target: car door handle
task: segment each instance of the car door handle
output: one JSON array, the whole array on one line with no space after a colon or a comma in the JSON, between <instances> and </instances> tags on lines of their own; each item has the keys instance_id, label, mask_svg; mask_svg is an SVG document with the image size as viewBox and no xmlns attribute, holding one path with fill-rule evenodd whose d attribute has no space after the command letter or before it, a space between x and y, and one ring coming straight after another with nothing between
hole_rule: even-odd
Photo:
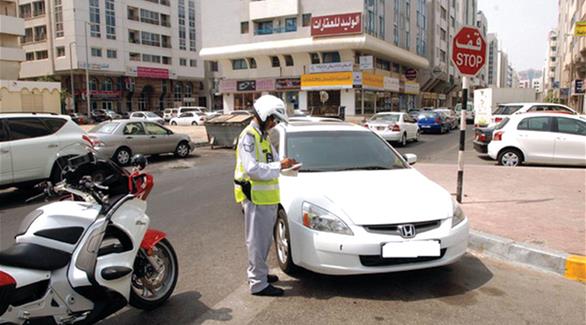
<instances>
[{"instance_id":1,"label":"car door handle","mask_svg":"<svg viewBox=\"0 0 586 325\"><path fill-rule=\"evenodd\" d=\"M125 138L127 139L132 139L134 138L129 136L127 137Z\"/></svg>"},{"instance_id":2,"label":"car door handle","mask_svg":"<svg viewBox=\"0 0 586 325\"><path fill-rule=\"evenodd\" d=\"M50 144L49 143L48 148L55 148L59 146L56 144Z\"/></svg>"},{"instance_id":3,"label":"car door handle","mask_svg":"<svg viewBox=\"0 0 586 325\"><path fill-rule=\"evenodd\" d=\"M149 138L155 139L157 137L153 135L154 136L152 136Z\"/></svg>"}]
</instances>

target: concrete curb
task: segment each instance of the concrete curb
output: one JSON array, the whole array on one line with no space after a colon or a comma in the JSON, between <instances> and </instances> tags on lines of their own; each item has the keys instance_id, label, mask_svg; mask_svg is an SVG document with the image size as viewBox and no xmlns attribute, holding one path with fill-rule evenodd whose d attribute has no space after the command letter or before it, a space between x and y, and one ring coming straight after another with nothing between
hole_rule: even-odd
<instances>
[{"instance_id":1,"label":"concrete curb","mask_svg":"<svg viewBox=\"0 0 586 325\"><path fill-rule=\"evenodd\" d=\"M508 261L511 261L531 266L546 271L557 273L569 279L586 282L586 257L582 256L570 255L564 252L543 249L543 248L513 241L513 240L477 231L471 230L469 237L469 248L474 251Z\"/></svg>"}]
</instances>

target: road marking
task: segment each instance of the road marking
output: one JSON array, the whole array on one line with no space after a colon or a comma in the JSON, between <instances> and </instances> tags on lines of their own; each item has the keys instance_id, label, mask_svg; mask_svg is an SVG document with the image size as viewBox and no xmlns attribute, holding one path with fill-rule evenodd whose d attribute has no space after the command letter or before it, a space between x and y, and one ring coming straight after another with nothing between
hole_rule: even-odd
<instances>
[{"instance_id":1,"label":"road marking","mask_svg":"<svg viewBox=\"0 0 586 325\"><path fill-rule=\"evenodd\" d=\"M221 301L215 305L208 311L195 320L192 324L220 325L237 324L248 324L252 322L256 316L269 307L276 297L259 297L251 295L248 283L245 283L230 294ZM277 269L272 269L269 273L279 275L280 281L291 281L292 279L281 272ZM287 289L285 286L279 286L277 281L277 286ZM287 290L284 295L287 296Z\"/></svg>"}]
</instances>

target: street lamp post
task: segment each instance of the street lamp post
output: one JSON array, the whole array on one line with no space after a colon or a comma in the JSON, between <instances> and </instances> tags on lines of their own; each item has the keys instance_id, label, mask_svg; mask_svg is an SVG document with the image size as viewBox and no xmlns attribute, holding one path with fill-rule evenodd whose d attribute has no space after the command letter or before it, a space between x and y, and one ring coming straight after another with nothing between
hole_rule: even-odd
<instances>
[{"instance_id":1,"label":"street lamp post","mask_svg":"<svg viewBox=\"0 0 586 325\"><path fill-rule=\"evenodd\" d=\"M86 57L85 73L86 75L86 94L87 112L88 116L92 114L90 114L91 108L91 101L90 97L91 95L90 91L89 70L89 55L88 40L88 36L87 27L91 23L86 21L84 24L85 47Z\"/></svg>"},{"instance_id":2,"label":"street lamp post","mask_svg":"<svg viewBox=\"0 0 586 325\"><path fill-rule=\"evenodd\" d=\"M74 41L69 43L69 47L70 67L70 83L71 87L72 105L72 113L76 113L75 93L74 87L73 70L73 65L72 56L73 58L72 51L72 47L70 47L74 44L78 44Z\"/></svg>"}]
</instances>

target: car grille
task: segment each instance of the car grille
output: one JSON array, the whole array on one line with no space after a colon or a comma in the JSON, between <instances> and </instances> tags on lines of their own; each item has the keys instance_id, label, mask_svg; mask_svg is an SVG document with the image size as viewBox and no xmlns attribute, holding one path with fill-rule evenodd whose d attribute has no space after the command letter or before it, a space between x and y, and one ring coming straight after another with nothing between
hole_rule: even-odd
<instances>
[{"instance_id":1,"label":"car grille","mask_svg":"<svg viewBox=\"0 0 586 325\"><path fill-rule=\"evenodd\" d=\"M410 223L403 223L399 224L375 225L370 225L364 226L367 232L374 233L396 235L400 235L398 228L401 225L408 224ZM416 234L422 233L428 231L438 228L441 224L441 220L435 220L433 221L427 221L423 222L411 223L410 224L413 224L416 230Z\"/></svg>"},{"instance_id":2,"label":"car grille","mask_svg":"<svg viewBox=\"0 0 586 325\"><path fill-rule=\"evenodd\" d=\"M427 262L440 259L445 255L447 248L440 249L440 256L427 257L405 258L384 258L380 255L361 255L359 256L361 264L367 267L388 266L392 266L406 264Z\"/></svg>"}]
</instances>

